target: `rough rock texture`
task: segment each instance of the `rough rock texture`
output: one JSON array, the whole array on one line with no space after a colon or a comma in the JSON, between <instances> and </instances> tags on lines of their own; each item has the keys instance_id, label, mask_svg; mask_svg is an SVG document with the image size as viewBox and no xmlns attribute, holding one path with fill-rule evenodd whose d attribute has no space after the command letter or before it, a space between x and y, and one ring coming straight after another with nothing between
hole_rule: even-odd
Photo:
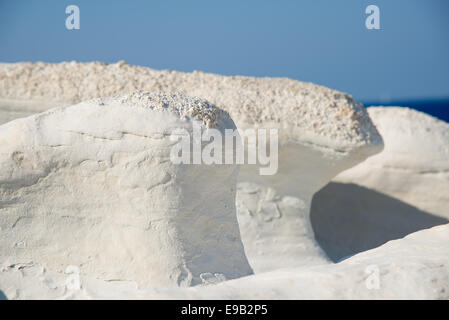
<instances>
[{"instance_id":1,"label":"rough rock texture","mask_svg":"<svg viewBox=\"0 0 449 320\"><path fill-rule=\"evenodd\" d=\"M232 279L253 273L244 254L235 212L235 201L237 165L174 165L170 160L170 150L174 143L170 138L173 129L184 128L191 133L193 120L202 121L203 128L232 129L236 127L227 113L200 99L177 95L137 92L123 97L93 100L72 106L55 108L40 114L12 121L0 127L0 261L9 265L44 265L52 271L63 272L69 266L79 267L82 274L109 281L131 280L140 285L173 285L186 286L199 284L210 278Z\"/></svg>"},{"instance_id":2,"label":"rough rock texture","mask_svg":"<svg viewBox=\"0 0 449 320\"><path fill-rule=\"evenodd\" d=\"M80 277L80 290L72 289L69 285L71 281L68 274L55 273L38 264L4 265L0 272L0 289L6 299L54 299L63 298L86 299L449 299L449 224L411 234L400 240L391 241L378 248L357 255L337 264L289 269L282 269L215 284L211 282L206 286L199 286L191 288L146 288L139 291L135 283L126 281L106 282L83 276Z\"/></svg>"},{"instance_id":3,"label":"rough rock texture","mask_svg":"<svg viewBox=\"0 0 449 320\"><path fill-rule=\"evenodd\" d=\"M317 238L321 245L334 261L349 255L376 247L390 240L400 238L412 232L433 226L448 223L449 213L449 124L425 114L411 109L400 107L369 107L368 111L385 142L385 150L379 154L369 158L364 162L338 175L333 182L318 192L314 197L311 213L312 222Z\"/></svg>"},{"instance_id":4,"label":"rough rock texture","mask_svg":"<svg viewBox=\"0 0 449 320\"><path fill-rule=\"evenodd\" d=\"M72 103L91 98L129 92L136 89L153 91L178 92L207 99L229 113L240 131L249 128L275 128L279 130L279 169L276 175L260 177L257 166L244 166L238 179L237 212L246 253L253 269L257 272L283 267L329 262L327 258L315 241L309 217L310 202L314 193L325 185L338 173L360 162L382 149L382 141L363 107L346 94L316 85L283 78L255 78L236 76L230 77L198 72L188 73L154 70L142 67L130 66L123 62L110 65L99 63L81 63L71 62L58 64L30 63L6 64L0 65L0 107L10 110L11 101L21 106L21 110L30 110L30 103L35 109L44 108L47 102L52 105Z\"/></svg>"},{"instance_id":5,"label":"rough rock texture","mask_svg":"<svg viewBox=\"0 0 449 320\"><path fill-rule=\"evenodd\" d=\"M65 62L57 64L33 63L0 64L0 99L6 99L50 103L72 104L91 99L129 93L138 90L172 92L179 92L203 98L229 112L239 129L248 126L252 127L262 124L272 123L272 127L281 127L287 141L306 141L326 147L335 147L341 150L369 144L373 140L378 141L378 135L363 107L346 94L310 83L306 83L286 78L256 78L237 76L224 76L199 72L187 73L166 70L160 71L138 66L131 66L122 61L115 64ZM42 104L41 111L46 108Z\"/></svg>"}]
</instances>

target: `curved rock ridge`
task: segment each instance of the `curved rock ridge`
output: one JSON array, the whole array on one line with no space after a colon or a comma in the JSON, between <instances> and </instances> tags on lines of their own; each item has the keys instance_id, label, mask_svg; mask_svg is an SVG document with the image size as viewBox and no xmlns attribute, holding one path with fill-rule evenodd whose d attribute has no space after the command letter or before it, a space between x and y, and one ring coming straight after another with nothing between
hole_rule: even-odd
<instances>
[{"instance_id":1,"label":"curved rock ridge","mask_svg":"<svg viewBox=\"0 0 449 320\"><path fill-rule=\"evenodd\" d=\"M235 129L235 125L227 113L200 99L177 94L148 93L140 91L122 97L93 100L66 107L58 107L36 115L12 121L0 127L0 261L9 265L41 264L56 272L77 268L84 275L110 281L133 280L140 286L174 285L185 286L200 284L211 278L219 280L238 278L252 273L241 242L235 210L237 165L174 165L170 158L170 151L175 142L171 138L171 130L182 128L191 133L193 121L203 120L203 128Z\"/></svg>"},{"instance_id":2,"label":"curved rock ridge","mask_svg":"<svg viewBox=\"0 0 449 320\"><path fill-rule=\"evenodd\" d=\"M115 64L64 62L58 64L30 63L0 64L0 99L34 101L39 104L51 103L72 104L94 98L125 94L138 90L172 92L179 92L204 98L230 113L231 117L235 120L238 128L251 127L270 124L281 129L280 135L286 138L281 141L304 141L341 150L351 149L355 146L378 144L380 139L364 108L349 95L317 85L284 78L257 78L238 76L224 76L199 72L187 73L165 70L161 71L139 66L131 66L122 61Z\"/></svg>"},{"instance_id":3,"label":"curved rock ridge","mask_svg":"<svg viewBox=\"0 0 449 320\"><path fill-rule=\"evenodd\" d=\"M27 101L37 108L45 108L46 103L69 103L100 96L108 96L137 89L171 92L177 91L207 99L230 114L241 134L247 129L279 129L278 172L272 176L260 176L256 166L243 166L238 177L237 212L242 238L249 261L256 273L283 267L330 262L315 240L309 217L309 209L313 194L325 185L336 175L382 150L383 143L381 138L363 106L354 101L349 95L317 85L284 78L257 78L208 74L200 72L186 73L171 71L159 71L143 67L130 66L123 62L109 65L101 63L81 63L71 62L56 64L31 63L5 64L0 66L0 103L7 106Z\"/></svg>"},{"instance_id":4,"label":"curved rock ridge","mask_svg":"<svg viewBox=\"0 0 449 320\"><path fill-rule=\"evenodd\" d=\"M449 124L445 122L421 112L403 107L368 107L369 114L385 141L385 150L355 167L342 173L335 178L335 182L354 183L398 199L427 213L449 219Z\"/></svg>"},{"instance_id":5,"label":"curved rock ridge","mask_svg":"<svg viewBox=\"0 0 449 320\"><path fill-rule=\"evenodd\" d=\"M402 239L388 242L382 246L356 255L339 263L321 266L282 269L221 283L215 286L191 289L181 292L177 298L214 299L219 298L250 299L403 299L449 300L449 253L447 249L449 244L449 224L413 233ZM154 291L146 297L161 297L159 292ZM164 294L165 299L172 294Z\"/></svg>"},{"instance_id":6,"label":"curved rock ridge","mask_svg":"<svg viewBox=\"0 0 449 320\"><path fill-rule=\"evenodd\" d=\"M217 126L219 121L223 118L228 121L230 121L229 115L224 111L210 104L206 100L194 97L190 97L179 93L165 94L167 93L154 92L150 93L140 90L125 96L119 96L94 99L88 102L91 103L101 105L107 105L119 103L124 106L147 108L157 111L165 111L174 113L181 119L192 119L200 121L206 126L211 128Z\"/></svg>"},{"instance_id":7,"label":"curved rock ridge","mask_svg":"<svg viewBox=\"0 0 449 320\"><path fill-rule=\"evenodd\" d=\"M168 288L162 287L137 289L136 283L128 281L106 282L84 276L79 277L80 288L74 288L67 285L67 278L74 275L56 273L38 264L3 265L0 269L0 290L7 299L195 299L320 299L438 299L445 300L449 299L449 255L447 249L449 242L449 224L417 232L402 239L389 242L380 247L359 254L339 263L319 266L282 269L219 283L210 281L208 285L188 288Z\"/></svg>"}]
</instances>

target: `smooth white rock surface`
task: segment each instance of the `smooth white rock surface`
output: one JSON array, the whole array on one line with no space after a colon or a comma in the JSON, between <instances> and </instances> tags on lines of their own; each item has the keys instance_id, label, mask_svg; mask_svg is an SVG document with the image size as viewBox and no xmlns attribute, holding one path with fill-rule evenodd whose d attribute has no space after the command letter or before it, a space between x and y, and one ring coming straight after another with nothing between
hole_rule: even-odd
<instances>
[{"instance_id":1,"label":"smooth white rock surface","mask_svg":"<svg viewBox=\"0 0 449 320\"><path fill-rule=\"evenodd\" d=\"M384 151L368 159L359 165L344 172L333 180L337 182L354 183L384 193L416 207L421 210L440 217L449 218L449 124L443 121L421 112L403 107L369 107L367 111L384 139L385 145Z\"/></svg>"},{"instance_id":2,"label":"smooth white rock surface","mask_svg":"<svg viewBox=\"0 0 449 320\"><path fill-rule=\"evenodd\" d=\"M238 278L252 273L242 246L235 210L237 165L175 165L170 160L170 151L174 142L170 139L171 129L184 128L191 133L193 121L201 121L203 128L234 129L235 125L227 113L200 99L177 95L137 92L130 95L112 99L97 99L66 107L58 107L36 115L11 121L0 127L0 263L11 265L44 265L51 270L61 273L71 266L79 267L81 274L109 281L135 281L139 286L172 285L187 286L200 284L212 277L220 280Z\"/></svg>"},{"instance_id":3,"label":"smooth white rock surface","mask_svg":"<svg viewBox=\"0 0 449 320\"><path fill-rule=\"evenodd\" d=\"M151 91L180 92L204 98L229 112L240 131L251 128L275 128L279 130L279 170L275 176L259 176L258 166L243 166L238 179L237 212L246 253L255 273L281 267L328 263L329 259L316 243L309 217L310 202L314 193L325 185L338 173L357 164L382 149L382 140L363 107L346 94L317 85L284 78L257 78L237 76L223 76L199 72L187 73L166 70L160 71L142 67L128 65L124 62L109 65L100 63L81 63L71 62L58 64L32 63L5 64L0 66L0 98L6 106L13 100L22 104L24 100L35 108L43 107L41 101L52 103L69 104L96 97L120 94L139 89Z\"/></svg>"},{"instance_id":4,"label":"smooth white rock surface","mask_svg":"<svg viewBox=\"0 0 449 320\"><path fill-rule=\"evenodd\" d=\"M361 253L337 264L283 269L254 275L216 284L212 282L208 285L188 288L178 288L158 287L137 289L137 283L126 281L107 282L84 276L80 277L80 290L70 287L73 275L53 272L39 264L4 265L0 272L0 289L8 299L430 299L449 299L449 224L413 233L402 239L389 242L378 248Z\"/></svg>"},{"instance_id":5,"label":"smooth white rock surface","mask_svg":"<svg viewBox=\"0 0 449 320\"><path fill-rule=\"evenodd\" d=\"M362 163L338 175L331 183L315 194L312 204L311 220L317 239L328 255L335 261L350 255L376 247L390 240L401 238L410 233L437 225L449 223L449 124L421 112L403 107L371 107L367 109L370 116L384 139L385 149L380 153L369 158Z\"/></svg>"}]
</instances>

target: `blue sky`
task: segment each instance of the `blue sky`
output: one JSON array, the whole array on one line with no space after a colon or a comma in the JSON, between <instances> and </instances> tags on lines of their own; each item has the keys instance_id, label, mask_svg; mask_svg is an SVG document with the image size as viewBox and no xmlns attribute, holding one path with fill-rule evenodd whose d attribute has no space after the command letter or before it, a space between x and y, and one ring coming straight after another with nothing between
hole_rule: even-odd
<instances>
[{"instance_id":1,"label":"blue sky","mask_svg":"<svg viewBox=\"0 0 449 320\"><path fill-rule=\"evenodd\" d=\"M449 0L345 0L265 1L239 0L216 1L132 0L124 1L0 0L0 62L33 61L57 62L66 60L115 62L121 60L158 69L173 69L183 71L199 70L229 75L270 76L288 77L320 84L349 93L361 101L378 101L449 98ZM379 6L381 30L366 30L365 25L365 8L371 4ZM67 30L65 9L70 3L80 7L81 30Z\"/></svg>"}]
</instances>

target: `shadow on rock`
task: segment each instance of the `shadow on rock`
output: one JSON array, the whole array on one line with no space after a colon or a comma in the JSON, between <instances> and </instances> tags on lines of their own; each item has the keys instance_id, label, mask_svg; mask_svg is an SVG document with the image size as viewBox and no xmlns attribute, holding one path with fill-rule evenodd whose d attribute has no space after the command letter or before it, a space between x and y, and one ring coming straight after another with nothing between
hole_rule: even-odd
<instances>
[{"instance_id":1,"label":"shadow on rock","mask_svg":"<svg viewBox=\"0 0 449 320\"><path fill-rule=\"evenodd\" d=\"M317 241L330 258L335 262L351 255L377 247L391 240L402 238L411 233L438 225L449 223L447 219L435 216L394 198L370 189L354 184L330 183L314 195L311 207L311 221Z\"/></svg>"},{"instance_id":2,"label":"shadow on rock","mask_svg":"<svg viewBox=\"0 0 449 320\"><path fill-rule=\"evenodd\" d=\"M0 300L8 300L7 297L3 292L3 291L0 290Z\"/></svg>"}]
</instances>

